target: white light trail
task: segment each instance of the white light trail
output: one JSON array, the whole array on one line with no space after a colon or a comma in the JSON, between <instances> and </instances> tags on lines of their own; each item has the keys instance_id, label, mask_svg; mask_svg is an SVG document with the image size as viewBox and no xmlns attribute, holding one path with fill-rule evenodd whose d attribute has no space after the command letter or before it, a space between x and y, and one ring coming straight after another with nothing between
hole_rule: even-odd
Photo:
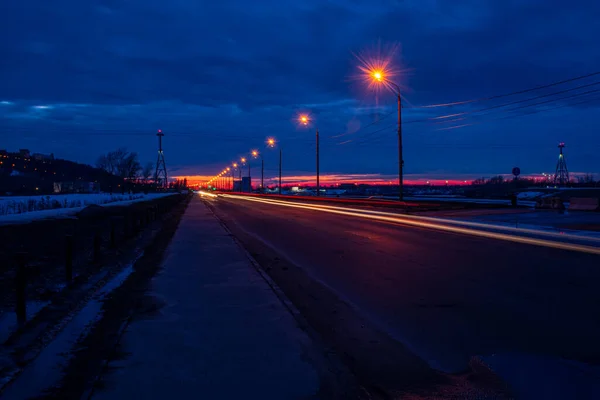
<instances>
[{"instance_id":1,"label":"white light trail","mask_svg":"<svg viewBox=\"0 0 600 400\"><path fill-rule=\"evenodd\" d=\"M205 196L214 198L219 197L215 194L211 193L202 191L198 191L198 192L200 195L201 196Z\"/></svg>"},{"instance_id":2,"label":"white light trail","mask_svg":"<svg viewBox=\"0 0 600 400\"><path fill-rule=\"evenodd\" d=\"M571 239L593 242L600 242L599 238L529 229L522 229L474 222L450 220L419 216L401 215L386 212L322 205L302 204L294 202L271 199L264 199L244 196L222 195L226 197L267 204L324 212L373 220L407 225L481 237L527 244L588 253L600 255L600 248L596 247L578 244L507 234L454 226L459 225L469 226L475 228L492 229L523 234L531 234L550 238Z\"/></svg>"}]
</instances>

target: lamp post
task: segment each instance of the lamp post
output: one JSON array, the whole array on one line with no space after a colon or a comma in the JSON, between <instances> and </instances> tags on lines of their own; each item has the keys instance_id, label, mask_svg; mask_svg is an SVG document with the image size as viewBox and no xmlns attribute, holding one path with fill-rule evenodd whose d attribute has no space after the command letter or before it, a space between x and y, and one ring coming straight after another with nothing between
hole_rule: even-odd
<instances>
[{"instance_id":1,"label":"lamp post","mask_svg":"<svg viewBox=\"0 0 600 400\"><path fill-rule=\"evenodd\" d=\"M238 169L239 171L238 164L234 162L233 164L232 162L232 168L233 166L231 181L232 179L232 193L234 190L234 173L235 169ZM241 177L241 174L240 175Z\"/></svg>"},{"instance_id":2,"label":"lamp post","mask_svg":"<svg viewBox=\"0 0 600 400\"><path fill-rule=\"evenodd\" d=\"M316 130L316 195L320 197L320 155L319 136L319 132L317 127ZM300 115L298 119L302 125L307 126L311 120L308 115Z\"/></svg>"},{"instance_id":3,"label":"lamp post","mask_svg":"<svg viewBox=\"0 0 600 400\"><path fill-rule=\"evenodd\" d=\"M282 183L282 149L283 148L279 147L279 180L278 191L279 195L281 195L282 189L281 187ZM267 138L267 146L270 148L274 148L276 144L276 140L273 138Z\"/></svg>"},{"instance_id":4,"label":"lamp post","mask_svg":"<svg viewBox=\"0 0 600 400\"><path fill-rule=\"evenodd\" d=\"M231 172L232 173L234 172L230 170L232 169L229 167L227 167L226 170L228 173L229 171L231 176ZM228 180L227 175L225 178L227 182L227 186L229 190L229 178Z\"/></svg>"},{"instance_id":5,"label":"lamp post","mask_svg":"<svg viewBox=\"0 0 600 400\"><path fill-rule=\"evenodd\" d=\"M242 167L246 162L246 158L244 157L243 156L240 160L241 164L240 165L239 171L240 183L240 192L243 192L242 177Z\"/></svg>"},{"instance_id":6,"label":"lamp post","mask_svg":"<svg viewBox=\"0 0 600 400\"><path fill-rule=\"evenodd\" d=\"M367 69L361 68L362 71L368 73L369 77L373 83L382 85L393 91L397 98L397 112L398 116L397 121L398 149L398 159L399 163L398 168L399 194L399 200L403 201L403 168L404 164L403 155L402 130L402 116L401 111L402 107L401 102L401 92L400 87L386 76L386 72L384 68L376 69Z\"/></svg>"},{"instance_id":7,"label":"lamp post","mask_svg":"<svg viewBox=\"0 0 600 400\"><path fill-rule=\"evenodd\" d=\"M260 192L262 193L264 186L264 160L261 154L256 150L252 150L251 153L254 158L260 157L261 161L261 177Z\"/></svg>"}]
</instances>

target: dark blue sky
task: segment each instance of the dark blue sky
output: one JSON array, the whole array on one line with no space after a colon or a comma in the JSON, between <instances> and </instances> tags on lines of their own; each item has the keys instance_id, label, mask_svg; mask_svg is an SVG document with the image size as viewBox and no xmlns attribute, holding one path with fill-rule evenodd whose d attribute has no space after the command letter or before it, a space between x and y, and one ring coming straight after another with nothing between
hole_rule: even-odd
<instances>
[{"instance_id":1,"label":"dark blue sky","mask_svg":"<svg viewBox=\"0 0 600 400\"><path fill-rule=\"evenodd\" d=\"M139 152L143 162L155 160L157 128L165 132L165 156L173 174L211 174L253 148L263 149L265 136L276 136L284 150L286 169L302 175L314 172L314 132L296 128L293 119L298 110L310 110L322 134L322 173L395 174L397 164L394 114L376 122L375 113L386 114L394 110L393 94L380 95L377 110L375 96L351 77L359 71L353 53L375 48L378 43L401 43L401 62L411 72L401 79L407 104L419 105L471 99L506 93L600 71L600 2L592 0L569 2L554 0L331 0L276 1L110 0L17 0L2 2L0 85L0 148L25 148L90 163L102 153L121 146ZM600 85L572 89L600 81L600 75L551 88L490 101L440 109L404 109L406 173L413 176L508 173L517 164L525 174L553 170L559 141L567 142L566 159L572 171L600 172L600 141L597 116L600 103ZM467 112L568 89L572 91L531 102L470 114L455 123L413 122L450 113ZM266 153L267 170L274 173L277 161L273 151ZM547 100L546 104L516 108ZM457 129L441 129L464 124L471 124Z\"/></svg>"}]
</instances>

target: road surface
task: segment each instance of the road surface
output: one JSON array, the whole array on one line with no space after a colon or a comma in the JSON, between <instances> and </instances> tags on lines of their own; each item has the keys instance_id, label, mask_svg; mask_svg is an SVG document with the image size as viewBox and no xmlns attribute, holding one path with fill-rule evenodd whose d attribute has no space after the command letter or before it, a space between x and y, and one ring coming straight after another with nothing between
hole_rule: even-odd
<instances>
[{"instance_id":1,"label":"road surface","mask_svg":"<svg viewBox=\"0 0 600 400\"><path fill-rule=\"evenodd\" d=\"M600 290L600 257L597 252L575 251L426 228L307 209L255 202L235 197L220 197L208 199L216 214L251 248L254 238L266 244L282 258L306 272L360 312L372 326L390 335L431 368L448 373L458 373L467 369L473 357L479 357L489 365L521 395L570 396L576 386L584 398L600 393L598 384L600 357Z\"/></svg>"}]
</instances>

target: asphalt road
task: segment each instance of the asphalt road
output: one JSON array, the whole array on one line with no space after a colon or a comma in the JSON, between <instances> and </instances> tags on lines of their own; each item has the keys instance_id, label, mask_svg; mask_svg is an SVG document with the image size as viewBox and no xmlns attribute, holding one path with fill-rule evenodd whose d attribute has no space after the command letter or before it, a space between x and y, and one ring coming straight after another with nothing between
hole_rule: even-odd
<instances>
[{"instance_id":1,"label":"asphalt road","mask_svg":"<svg viewBox=\"0 0 600 400\"><path fill-rule=\"evenodd\" d=\"M384 330L435 369L451 373L463 371L473 356L481 356L507 377L527 361L541 374L554 370L566 359L584 368L596 368L600 363L600 294L600 259L598 255L510 242L346 216L220 197L211 201L217 215L272 247L283 257L307 272L354 306L374 325ZM572 379L566 377L567 392ZM600 375L595 369L593 381ZM532 374L529 381L536 382Z\"/></svg>"}]
</instances>

